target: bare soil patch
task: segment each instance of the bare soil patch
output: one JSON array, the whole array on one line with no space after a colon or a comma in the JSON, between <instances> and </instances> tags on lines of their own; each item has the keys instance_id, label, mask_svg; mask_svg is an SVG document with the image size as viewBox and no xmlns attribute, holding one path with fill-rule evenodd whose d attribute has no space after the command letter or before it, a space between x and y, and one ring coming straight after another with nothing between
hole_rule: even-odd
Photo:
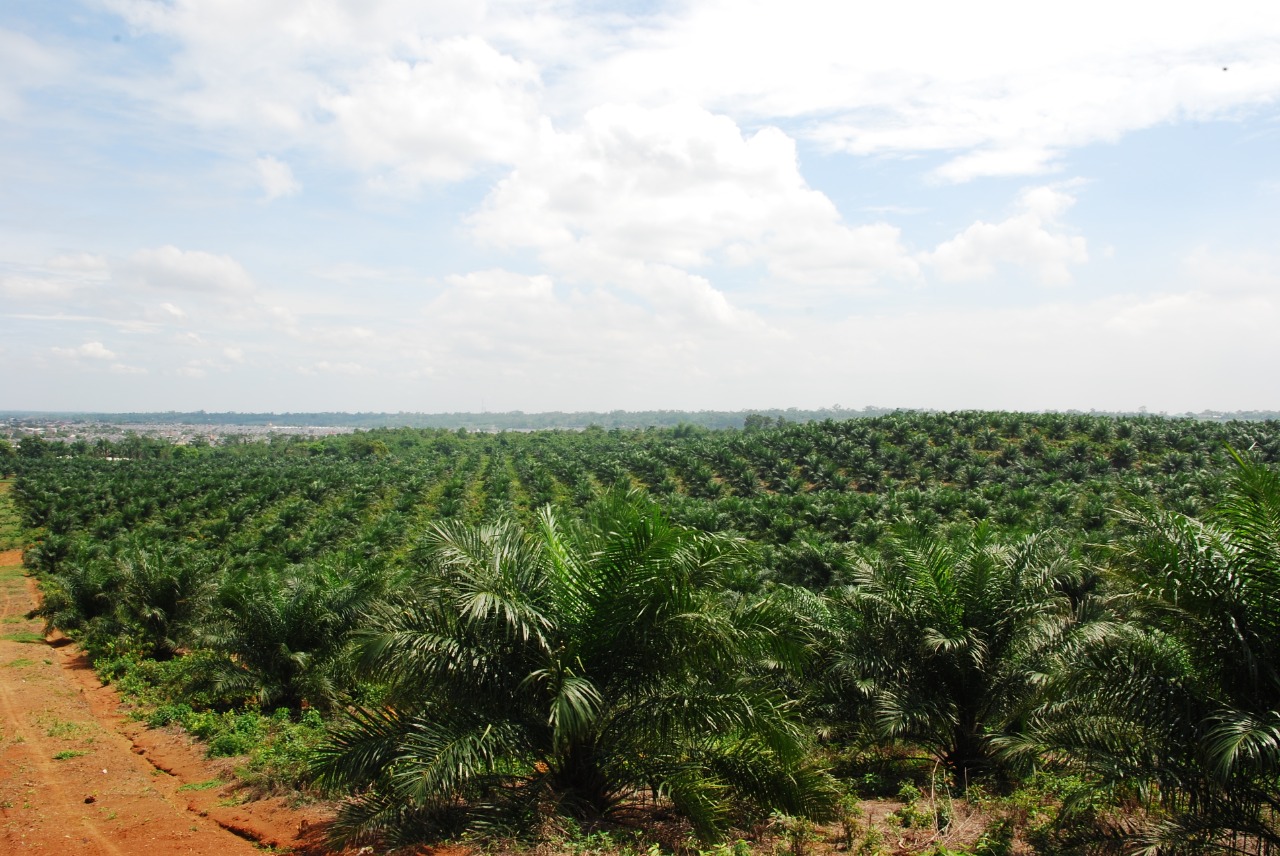
<instances>
[{"instance_id":1,"label":"bare soil patch","mask_svg":"<svg viewBox=\"0 0 1280 856\"><path fill-rule=\"evenodd\" d=\"M233 856L263 853L262 848L307 854L330 853L323 843L324 813L318 808L294 809L278 798L242 804L230 782L227 767L207 760L185 735L149 729L122 714L119 697L112 688L101 685L82 654L64 639L44 639L41 621L25 618L38 602L36 582L23 574L20 549L0 552L0 850L6 853L107 854L114 856Z\"/></svg>"}]
</instances>

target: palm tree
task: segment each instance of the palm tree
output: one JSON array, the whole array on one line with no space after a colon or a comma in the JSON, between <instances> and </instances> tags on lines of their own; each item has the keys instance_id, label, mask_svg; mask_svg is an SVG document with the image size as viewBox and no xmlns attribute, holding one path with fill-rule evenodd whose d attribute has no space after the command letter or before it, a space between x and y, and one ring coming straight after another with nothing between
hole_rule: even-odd
<instances>
[{"instance_id":1,"label":"palm tree","mask_svg":"<svg viewBox=\"0 0 1280 856\"><path fill-rule=\"evenodd\" d=\"M1055 682L1057 700L1040 713L1037 750L1060 754L1096 777L1101 789L1143 797L1152 814L1147 822L1113 830L1151 853L1266 852L1280 845L1280 586L1280 474L1237 456L1238 465L1224 498L1205 522L1151 505L1137 506L1121 515L1131 532L1114 547L1111 565L1115 594L1107 601L1114 617L1085 638Z\"/></svg>"},{"instance_id":2,"label":"palm tree","mask_svg":"<svg viewBox=\"0 0 1280 856\"><path fill-rule=\"evenodd\" d=\"M830 597L830 670L845 719L866 721L881 740L903 740L927 748L946 765L959 785L998 766L995 739L1016 729L1029 704L1043 666L1072 623L1070 602L1060 589L1078 573L1068 553L1050 537L1036 534L1011 545L999 544L986 524L979 524L952 543L937 534L896 535L884 541L879 561L858 561L851 574L851 585Z\"/></svg>"},{"instance_id":3,"label":"palm tree","mask_svg":"<svg viewBox=\"0 0 1280 856\"><path fill-rule=\"evenodd\" d=\"M687 817L701 836L714 839L738 812L819 814L830 804L827 778L807 762L807 744L770 672L797 665L805 650L791 614L775 596L732 594L730 588L750 589L742 543L673 525L655 505L616 493L605 498L587 523L565 523L547 508L531 533L509 519L478 527L442 522L422 542L420 575L403 598L376 612L362 647L367 674L387 686L386 706L356 711L335 731L321 758L322 779L366 790L348 804L338 828L348 838L428 835L450 820L524 825L556 811L591 821L636 809L645 798L668 804Z\"/></svg>"},{"instance_id":4,"label":"palm tree","mask_svg":"<svg viewBox=\"0 0 1280 856\"><path fill-rule=\"evenodd\" d=\"M326 709L335 705L350 687L342 673L349 634L365 608L392 584L388 574L376 564L338 558L315 564L291 566L277 572L267 569L239 569L222 578L209 610L199 619L193 638L198 646L222 656L210 663L202 684L219 698L229 703L252 702L264 707L281 706L297 709L305 705Z\"/></svg>"}]
</instances>

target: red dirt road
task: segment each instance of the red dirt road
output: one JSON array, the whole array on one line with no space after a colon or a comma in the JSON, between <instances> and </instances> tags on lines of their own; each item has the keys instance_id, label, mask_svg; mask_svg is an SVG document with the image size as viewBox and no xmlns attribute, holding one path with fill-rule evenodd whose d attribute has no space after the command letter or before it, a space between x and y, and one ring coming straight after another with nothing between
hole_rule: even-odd
<instances>
[{"instance_id":1,"label":"red dirt road","mask_svg":"<svg viewBox=\"0 0 1280 856\"><path fill-rule=\"evenodd\" d=\"M216 782L219 770L181 736L148 729L121 716L115 691L103 687L73 646L45 642L41 622L24 617L38 603L35 582L22 574L20 550L0 551L0 852L129 856L260 856L263 847L309 854L327 853L319 834L325 817L319 810L292 810L275 799L239 805L234 793Z\"/></svg>"}]
</instances>

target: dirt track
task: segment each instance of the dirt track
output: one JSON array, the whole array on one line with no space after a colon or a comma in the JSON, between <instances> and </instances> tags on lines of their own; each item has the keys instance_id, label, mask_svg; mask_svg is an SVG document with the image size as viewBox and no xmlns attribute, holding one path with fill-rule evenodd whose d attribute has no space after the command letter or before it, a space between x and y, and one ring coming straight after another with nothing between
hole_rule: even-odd
<instances>
[{"instance_id":1,"label":"dirt track","mask_svg":"<svg viewBox=\"0 0 1280 856\"><path fill-rule=\"evenodd\" d=\"M121 715L115 691L102 686L74 647L44 640L41 622L24 617L38 602L35 581L23 575L19 550L0 553L0 852L70 854L233 856L263 853L261 847L316 854L328 852L319 839L324 816L318 811L294 811L277 800L240 805L234 793L218 782L220 770L180 735L149 730Z\"/></svg>"}]
</instances>

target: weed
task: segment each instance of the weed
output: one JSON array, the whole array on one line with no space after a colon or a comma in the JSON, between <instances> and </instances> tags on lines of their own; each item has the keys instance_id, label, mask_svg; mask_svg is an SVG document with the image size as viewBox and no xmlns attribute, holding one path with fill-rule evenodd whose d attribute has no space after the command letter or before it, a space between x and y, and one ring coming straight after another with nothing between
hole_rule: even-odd
<instances>
[{"instance_id":1,"label":"weed","mask_svg":"<svg viewBox=\"0 0 1280 856\"><path fill-rule=\"evenodd\" d=\"M1008 856L1012 853L1015 830L1013 820L1008 817L1001 817L989 824L975 844L973 850L974 856Z\"/></svg>"},{"instance_id":2,"label":"weed","mask_svg":"<svg viewBox=\"0 0 1280 856\"><path fill-rule=\"evenodd\" d=\"M860 826L859 822L864 815L860 801L854 793L845 793L837 803L838 819L841 825L844 846L847 851L852 851L854 838Z\"/></svg>"},{"instance_id":3,"label":"weed","mask_svg":"<svg viewBox=\"0 0 1280 856\"><path fill-rule=\"evenodd\" d=\"M53 760L66 760L77 757L83 756L89 753L85 751L75 750L64 750L56 753L52 756Z\"/></svg>"},{"instance_id":4,"label":"weed","mask_svg":"<svg viewBox=\"0 0 1280 856\"><path fill-rule=\"evenodd\" d=\"M810 845L820 840L816 826L811 820L776 811L771 815L770 826L777 831L782 840L780 847L781 853L789 853L793 856L804 856L808 853Z\"/></svg>"},{"instance_id":5,"label":"weed","mask_svg":"<svg viewBox=\"0 0 1280 856\"><path fill-rule=\"evenodd\" d=\"M899 825L905 829L922 829L932 824L934 817L934 813L921 808L919 803L922 796L921 791L914 785L906 781L899 789L898 796L904 804L901 808L887 816L886 819Z\"/></svg>"},{"instance_id":6,"label":"weed","mask_svg":"<svg viewBox=\"0 0 1280 856\"><path fill-rule=\"evenodd\" d=\"M869 824L857 847L851 851L857 856L880 856L884 853L883 846L883 834L878 827Z\"/></svg>"},{"instance_id":7,"label":"weed","mask_svg":"<svg viewBox=\"0 0 1280 856\"><path fill-rule=\"evenodd\" d=\"M54 738L67 739L71 739L82 735L87 729L86 724L67 721L63 721L55 719L46 726L46 736Z\"/></svg>"},{"instance_id":8,"label":"weed","mask_svg":"<svg viewBox=\"0 0 1280 856\"><path fill-rule=\"evenodd\" d=\"M0 635L0 640L10 641L19 643L30 644L44 644L46 641L45 637L41 634L29 631L20 631L12 633Z\"/></svg>"},{"instance_id":9,"label":"weed","mask_svg":"<svg viewBox=\"0 0 1280 856\"><path fill-rule=\"evenodd\" d=\"M207 781L195 783L188 783L177 788L178 791L201 791L208 790L222 786L227 783L220 779L212 779Z\"/></svg>"}]
</instances>

